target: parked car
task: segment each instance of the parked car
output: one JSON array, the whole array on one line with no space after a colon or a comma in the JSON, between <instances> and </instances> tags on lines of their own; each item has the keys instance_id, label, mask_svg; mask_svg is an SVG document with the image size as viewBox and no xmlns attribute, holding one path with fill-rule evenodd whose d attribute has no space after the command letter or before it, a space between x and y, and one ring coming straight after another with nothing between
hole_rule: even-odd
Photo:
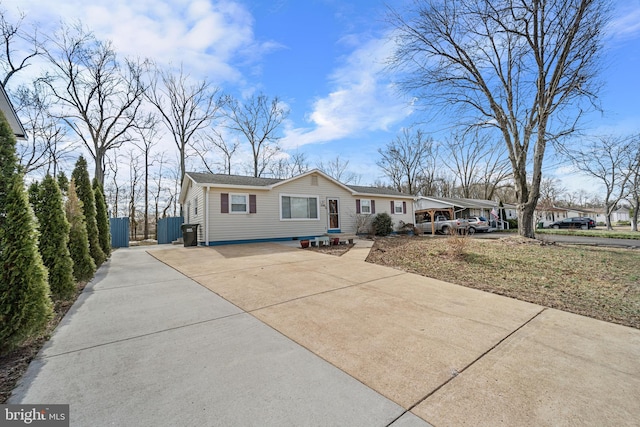
<instances>
[{"instance_id":1,"label":"parked car","mask_svg":"<svg viewBox=\"0 0 640 427\"><path fill-rule=\"evenodd\" d=\"M467 232L469 228L469 221L466 219L457 219L449 220L444 216L439 215L435 217L435 232L443 234L449 234L450 230L455 230L459 233L463 234ZM429 221L421 222L416 223L416 228L418 228L421 233L431 233L432 229L432 223L429 219Z\"/></svg>"},{"instance_id":2,"label":"parked car","mask_svg":"<svg viewBox=\"0 0 640 427\"><path fill-rule=\"evenodd\" d=\"M469 218L468 217L469 225L469 234L473 234L476 232L489 232L491 229L489 222L485 217L481 216L474 216Z\"/></svg>"},{"instance_id":3,"label":"parked car","mask_svg":"<svg viewBox=\"0 0 640 427\"><path fill-rule=\"evenodd\" d=\"M571 217L552 223L549 227L555 229L565 228L568 229L581 229L586 230L591 228L595 228L595 221L589 218L583 217Z\"/></svg>"}]
</instances>

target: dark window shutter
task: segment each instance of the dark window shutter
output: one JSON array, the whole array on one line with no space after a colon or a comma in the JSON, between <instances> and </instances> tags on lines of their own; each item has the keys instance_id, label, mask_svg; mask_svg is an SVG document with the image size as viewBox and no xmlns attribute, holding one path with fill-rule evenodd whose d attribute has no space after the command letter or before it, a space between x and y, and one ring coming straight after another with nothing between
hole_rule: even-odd
<instances>
[{"instance_id":1,"label":"dark window shutter","mask_svg":"<svg viewBox=\"0 0 640 427\"><path fill-rule=\"evenodd\" d=\"M403 213L406 214L407 212L407 205L405 201L403 201Z\"/></svg>"},{"instance_id":2,"label":"dark window shutter","mask_svg":"<svg viewBox=\"0 0 640 427\"><path fill-rule=\"evenodd\" d=\"M256 195L252 194L250 194L249 197L249 213L257 213Z\"/></svg>"},{"instance_id":3,"label":"dark window shutter","mask_svg":"<svg viewBox=\"0 0 640 427\"><path fill-rule=\"evenodd\" d=\"M227 193L222 193L221 196L221 213L229 213L229 194Z\"/></svg>"},{"instance_id":4,"label":"dark window shutter","mask_svg":"<svg viewBox=\"0 0 640 427\"><path fill-rule=\"evenodd\" d=\"M390 201L390 212L391 214L395 214L394 203L394 201Z\"/></svg>"},{"instance_id":5,"label":"dark window shutter","mask_svg":"<svg viewBox=\"0 0 640 427\"><path fill-rule=\"evenodd\" d=\"M371 213L374 214L375 214L375 200L371 200Z\"/></svg>"},{"instance_id":6,"label":"dark window shutter","mask_svg":"<svg viewBox=\"0 0 640 427\"><path fill-rule=\"evenodd\" d=\"M357 214L361 213L361 208L360 199L356 199L356 212Z\"/></svg>"}]
</instances>

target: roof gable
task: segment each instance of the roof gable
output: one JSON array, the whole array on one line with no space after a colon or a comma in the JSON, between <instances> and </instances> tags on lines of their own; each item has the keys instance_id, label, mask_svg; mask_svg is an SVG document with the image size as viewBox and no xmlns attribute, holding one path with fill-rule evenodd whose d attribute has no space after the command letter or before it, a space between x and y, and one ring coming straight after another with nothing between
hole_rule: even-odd
<instances>
[{"instance_id":1,"label":"roof gable","mask_svg":"<svg viewBox=\"0 0 640 427\"><path fill-rule=\"evenodd\" d=\"M271 190L280 186L315 174L321 176L329 181L354 195L365 195L385 197L410 198L414 196L386 188L348 185L341 183L318 169L314 169L291 178L285 179L255 177L235 175L194 172L186 172L180 197L181 203L186 195L187 186L185 184L187 181L197 185L209 187L244 188L252 189L263 188L266 190Z\"/></svg>"}]
</instances>

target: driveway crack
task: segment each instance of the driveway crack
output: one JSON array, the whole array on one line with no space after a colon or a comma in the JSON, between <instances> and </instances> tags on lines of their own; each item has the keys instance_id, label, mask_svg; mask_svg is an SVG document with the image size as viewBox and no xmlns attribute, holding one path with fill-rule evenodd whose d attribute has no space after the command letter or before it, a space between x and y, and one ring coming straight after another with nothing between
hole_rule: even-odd
<instances>
[{"instance_id":1,"label":"driveway crack","mask_svg":"<svg viewBox=\"0 0 640 427\"><path fill-rule=\"evenodd\" d=\"M547 310L547 307L542 307L541 310L536 313L529 319L523 323L496 343L460 370L453 373L448 379L415 403L411 406L399 416L388 424L386 427L390 427L404 415L412 410L427 399L433 395L454 379L483 358L492 351L539 316L542 313Z\"/></svg>"}]
</instances>

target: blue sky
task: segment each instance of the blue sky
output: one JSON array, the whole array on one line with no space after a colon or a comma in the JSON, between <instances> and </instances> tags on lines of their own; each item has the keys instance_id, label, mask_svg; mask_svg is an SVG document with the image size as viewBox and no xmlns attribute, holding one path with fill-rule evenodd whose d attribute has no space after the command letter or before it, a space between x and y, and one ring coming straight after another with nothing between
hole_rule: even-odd
<instances>
[{"instance_id":1,"label":"blue sky","mask_svg":"<svg viewBox=\"0 0 640 427\"><path fill-rule=\"evenodd\" d=\"M289 107L291 112L284 128L283 149L305 152L312 165L338 156L350 162L350 170L361 175L361 184L368 184L384 177L375 165L378 158L377 149L394 139L400 129L422 119L421 115L394 89L390 75L384 73L384 61L393 49L387 38L388 28L384 21L385 5L375 0L283 0L265 1L251 0L225 1L203 0L91 0L2 0L2 6L10 12L20 9L45 32L61 20L82 22L100 38L112 40L120 54L131 56L149 57L162 64L182 64L194 78L207 78L226 92L241 96L261 91L270 96L279 96ZM606 83L601 99L606 114L591 114L583 124L586 133L628 133L640 131L640 85L637 80L640 67L640 0L617 1L606 41L605 66L601 77ZM546 173L562 176L570 188L585 184L568 167L550 162ZM436 136L441 135L438 124L423 126ZM401 1L391 1L396 8Z\"/></svg>"}]
</instances>

